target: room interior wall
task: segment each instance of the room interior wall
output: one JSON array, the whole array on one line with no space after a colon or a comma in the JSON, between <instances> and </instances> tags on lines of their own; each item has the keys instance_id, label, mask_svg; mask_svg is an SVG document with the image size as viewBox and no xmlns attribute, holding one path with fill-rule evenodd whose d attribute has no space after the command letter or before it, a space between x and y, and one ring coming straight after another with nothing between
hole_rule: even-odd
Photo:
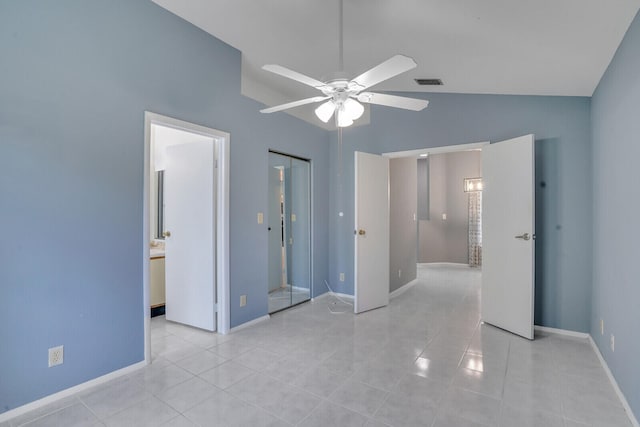
<instances>
[{"instance_id":1,"label":"room interior wall","mask_svg":"<svg viewBox=\"0 0 640 427\"><path fill-rule=\"evenodd\" d=\"M430 172L428 198L433 198L433 202L429 201L430 215L428 220L421 220L419 224L419 262L426 263L437 262L468 263L468 195L463 190L463 178L481 177L481 151L463 151L458 152L436 154L429 156ZM442 218L446 213L446 221Z\"/></svg>"},{"instance_id":2,"label":"room interior wall","mask_svg":"<svg viewBox=\"0 0 640 427\"><path fill-rule=\"evenodd\" d=\"M428 170L427 185L422 188L422 194L418 195L421 199L426 193L428 212L424 217L429 219L420 219L418 226L418 240L419 262L445 262L448 258L447 253L446 224L442 219L442 214L447 212L447 192L445 191L447 174L446 155L442 154L440 155L431 155L426 161L428 164Z\"/></svg>"},{"instance_id":3,"label":"room interior wall","mask_svg":"<svg viewBox=\"0 0 640 427\"><path fill-rule=\"evenodd\" d=\"M593 293L590 332L636 416L640 416L640 343L638 339L640 288L640 276L637 269L639 249L637 228L640 209L638 163L640 156L640 123L639 119L640 74L640 15L636 15L605 74L602 78L593 96L591 113L593 170L592 188L593 194ZM611 348L610 341L612 334L615 338L615 348ZM600 328L601 318L604 323L604 334Z\"/></svg>"},{"instance_id":4,"label":"room interior wall","mask_svg":"<svg viewBox=\"0 0 640 427\"><path fill-rule=\"evenodd\" d=\"M272 149L312 160L313 177L313 271L315 295L325 292L328 246L328 189L326 173L329 169L328 132L284 114L262 115L258 103L240 95L241 53L151 2L122 0L83 2L64 0L57 2L29 1L3 2L0 17L0 56L3 60L0 81L0 192L4 233L0 243L2 266L0 273L0 413L143 360L143 239L144 115L145 110L230 132L230 275L231 327L267 314L267 224L257 224L257 212L267 213L268 149ZM64 365L47 368L47 348L64 344ZM239 308L239 298L247 294L247 306Z\"/></svg>"},{"instance_id":5,"label":"room interior wall","mask_svg":"<svg viewBox=\"0 0 640 427\"><path fill-rule=\"evenodd\" d=\"M544 326L586 332L590 327L591 273L586 266L591 264L591 189L587 185L591 175L590 132L590 97L513 96L434 93L412 93L407 95L429 99L430 106L422 112L411 112L373 105L370 125L344 130L342 153L339 148L336 135L331 135L331 163L330 242L329 277L338 292L353 294L353 152L357 150L373 153L380 153L489 141L495 142L530 133L535 134L537 167L536 172L536 299L535 324ZM344 271L346 280L342 284L336 279Z\"/></svg>"},{"instance_id":6,"label":"room interior wall","mask_svg":"<svg viewBox=\"0 0 640 427\"><path fill-rule=\"evenodd\" d=\"M417 274L417 162L415 158L392 158L389 162L390 226L390 268L389 291L393 292L416 278Z\"/></svg>"}]
</instances>

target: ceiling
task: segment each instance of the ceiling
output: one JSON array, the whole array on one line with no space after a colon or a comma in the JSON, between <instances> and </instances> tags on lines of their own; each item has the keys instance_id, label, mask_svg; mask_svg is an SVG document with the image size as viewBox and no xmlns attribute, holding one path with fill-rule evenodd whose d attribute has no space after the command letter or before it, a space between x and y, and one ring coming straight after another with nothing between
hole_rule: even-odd
<instances>
[{"instance_id":1,"label":"ceiling","mask_svg":"<svg viewBox=\"0 0 640 427\"><path fill-rule=\"evenodd\" d=\"M344 0L344 70L348 76L355 76L398 53L413 57L419 66L415 69L375 86L376 91L413 91L463 93L591 96L640 6L640 0L445 0ZM265 64L278 64L322 80L339 69L339 0L152 0L156 3L236 48L242 52L242 94L271 105L317 95L316 90L259 69ZM438 87L417 86L414 78L441 78L445 85Z\"/></svg>"}]
</instances>

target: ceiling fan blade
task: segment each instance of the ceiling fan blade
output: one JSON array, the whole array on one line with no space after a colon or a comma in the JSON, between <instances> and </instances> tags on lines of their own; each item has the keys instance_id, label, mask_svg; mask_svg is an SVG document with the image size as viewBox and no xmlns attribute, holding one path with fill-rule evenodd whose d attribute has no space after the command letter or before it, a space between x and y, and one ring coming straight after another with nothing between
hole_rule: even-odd
<instances>
[{"instance_id":1,"label":"ceiling fan blade","mask_svg":"<svg viewBox=\"0 0 640 427\"><path fill-rule=\"evenodd\" d=\"M416 62L410 57L402 55L396 55L351 80L361 86L363 90L395 76L410 70L417 66Z\"/></svg>"},{"instance_id":2,"label":"ceiling fan blade","mask_svg":"<svg viewBox=\"0 0 640 427\"><path fill-rule=\"evenodd\" d=\"M269 64L262 67L265 70L279 75L299 82L306 85L319 89L325 86L325 83L313 78L279 65Z\"/></svg>"},{"instance_id":3,"label":"ceiling fan blade","mask_svg":"<svg viewBox=\"0 0 640 427\"><path fill-rule=\"evenodd\" d=\"M316 97L308 98L279 105L267 108L260 110L261 113L271 113L280 111L300 106L313 103L322 101L331 98L327 96L318 96Z\"/></svg>"},{"instance_id":4,"label":"ceiling fan blade","mask_svg":"<svg viewBox=\"0 0 640 427\"><path fill-rule=\"evenodd\" d=\"M359 94L357 97L358 101L365 103L380 105L411 110L416 111L420 111L428 106L429 101L421 99L412 98L371 92L365 92Z\"/></svg>"}]
</instances>

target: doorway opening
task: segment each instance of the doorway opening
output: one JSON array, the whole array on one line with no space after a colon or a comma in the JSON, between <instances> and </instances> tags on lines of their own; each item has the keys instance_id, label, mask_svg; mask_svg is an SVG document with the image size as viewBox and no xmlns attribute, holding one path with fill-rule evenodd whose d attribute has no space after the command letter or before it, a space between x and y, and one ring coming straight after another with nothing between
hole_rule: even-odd
<instances>
[{"instance_id":1,"label":"doorway opening","mask_svg":"<svg viewBox=\"0 0 640 427\"><path fill-rule=\"evenodd\" d=\"M460 150L480 148L482 152L482 181L472 177L464 177L459 184L469 193L481 183L482 198L468 199L469 211L482 209L481 235L476 237L476 245L482 239L481 261L482 265L482 320L492 325L529 339L534 338L534 323L535 219L534 135L530 134L489 145L484 143L477 147L468 144L454 147ZM431 150L414 150L409 152L385 154L389 157L405 157ZM465 265L470 258L468 242L474 243L467 230ZM451 151L451 147L442 147L440 152ZM402 283L397 290L400 294L405 290ZM446 222L448 216L443 212L441 219ZM393 269L390 273L390 283L393 278ZM467 224L472 225L470 219L466 218ZM413 222L417 221L414 213Z\"/></svg>"},{"instance_id":2,"label":"doorway opening","mask_svg":"<svg viewBox=\"0 0 640 427\"><path fill-rule=\"evenodd\" d=\"M145 111L145 155L143 239L143 300L145 339L145 361L151 363L151 341L150 320L152 310L166 304L167 319L205 330L227 333L229 329L229 301L228 258L229 238L228 233L229 213L229 134L220 131Z\"/></svg>"},{"instance_id":3,"label":"doorway opening","mask_svg":"<svg viewBox=\"0 0 640 427\"><path fill-rule=\"evenodd\" d=\"M404 286L416 278L421 264L446 263L469 265L471 260L479 260L471 254L481 254L479 248L481 233L480 211L477 194L465 191L464 178L482 176L481 150L487 143L473 143L382 154L389 158L390 236L390 248L389 291L392 297L404 291Z\"/></svg>"},{"instance_id":4,"label":"doorway opening","mask_svg":"<svg viewBox=\"0 0 640 427\"><path fill-rule=\"evenodd\" d=\"M311 291L311 204L310 161L286 154L270 151L269 156L268 191L268 230L269 234L268 263L268 310L270 314L310 300Z\"/></svg>"}]
</instances>

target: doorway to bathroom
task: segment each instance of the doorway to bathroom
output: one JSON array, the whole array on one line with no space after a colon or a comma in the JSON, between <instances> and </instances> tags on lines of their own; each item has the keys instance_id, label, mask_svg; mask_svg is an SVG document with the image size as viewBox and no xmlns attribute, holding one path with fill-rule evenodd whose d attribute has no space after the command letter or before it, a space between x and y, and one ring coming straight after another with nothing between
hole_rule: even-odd
<instances>
[{"instance_id":1,"label":"doorway to bathroom","mask_svg":"<svg viewBox=\"0 0 640 427\"><path fill-rule=\"evenodd\" d=\"M310 255L311 245L310 160L271 151L269 155L268 190L268 280L268 298L270 314L310 300L311 292Z\"/></svg>"},{"instance_id":2,"label":"doorway to bathroom","mask_svg":"<svg viewBox=\"0 0 640 427\"><path fill-rule=\"evenodd\" d=\"M143 299L145 318L145 360L151 361L150 315L155 307L164 304L166 308L166 320L207 331L229 332L229 278L228 273L229 255L229 134L224 132L145 111L145 160Z\"/></svg>"}]
</instances>

